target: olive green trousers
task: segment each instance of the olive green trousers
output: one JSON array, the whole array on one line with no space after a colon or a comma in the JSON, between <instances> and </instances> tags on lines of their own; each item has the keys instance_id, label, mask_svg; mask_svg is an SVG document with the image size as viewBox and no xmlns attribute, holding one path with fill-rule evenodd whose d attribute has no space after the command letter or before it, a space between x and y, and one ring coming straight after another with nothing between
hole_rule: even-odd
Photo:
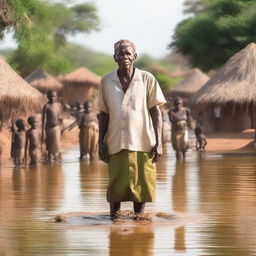
<instances>
[{"instance_id":1,"label":"olive green trousers","mask_svg":"<svg viewBox=\"0 0 256 256\"><path fill-rule=\"evenodd\" d=\"M107 202L121 202L125 201L140 202L150 202L154 201L155 197L155 191L156 169L155 164L152 163L152 159L150 153L140 152L126 150L122 150L115 154L109 156L108 170L109 176L109 181L107 193Z\"/></svg>"}]
</instances>

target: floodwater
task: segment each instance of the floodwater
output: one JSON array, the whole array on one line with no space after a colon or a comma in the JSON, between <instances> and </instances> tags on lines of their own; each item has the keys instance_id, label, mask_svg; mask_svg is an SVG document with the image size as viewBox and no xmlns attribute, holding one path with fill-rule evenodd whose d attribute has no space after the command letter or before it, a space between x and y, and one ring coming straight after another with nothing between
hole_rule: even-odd
<instances>
[{"instance_id":1,"label":"floodwater","mask_svg":"<svg viewBox=\"0 0 256 256\"><path fill-rule=\"evenodd\" d=\"M60 255L71 256L85 255L92 256L127 256L210 255L239 256L256 255L256 155L203 155L199 156L194 152L189 152L186 161L176 163L171 147L167 145L164 157L158 165L157 188L156 202L148 204L146 210L152 217L152 222L127 221L112 223L108 217L108 205L105 198L105 193L107 185L107 172L106 165L101 162L78 162L78 148L73 148L64 154L62 163L42 166L35 168L26 168L16 169L9 166L3 166L0 172L0 256L56 256ZM53 218L57 215L63 215L67 220L62 223L55 223ZM128 211L132 207L131 203L123 203L123 209Z\"/></svg>"}]
</instances>

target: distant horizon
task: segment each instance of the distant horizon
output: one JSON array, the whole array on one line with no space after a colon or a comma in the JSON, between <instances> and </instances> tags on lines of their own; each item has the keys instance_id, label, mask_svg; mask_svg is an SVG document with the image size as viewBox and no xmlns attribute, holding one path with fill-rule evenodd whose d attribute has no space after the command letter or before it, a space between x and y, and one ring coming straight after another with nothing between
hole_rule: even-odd
<instances>
[{"instance_id":1,"label":"distant horizon","mask_svg":"<svg viewBox=\"0 0 256 256\"><path fill-rule=\"evenodd\" d=\"M120 39L128 39L134 42L136 46L139 55L146 54L155 58L159 59L167 55L171 50L166 48L170 42L176 25L185 18L182 12L184 0L177 0L173 1L159 0L157 2L154 0L130 0L129 4L125 4L125 13L132 13L132 19L127 19L127 15L123 15L124 7L124 3L119 0L107 0L109 1L97 0L90 1L88 0L76 0L75 3L94 2L98 10L98 14L101 20L100 29L102 30L89 33L90 34L78 34L72 37L69 35L68 40L72 43L76 43L81 45L96 52L111 55L113 54L113 44ZM16 45L10 33L7 33L7 35L4 39L0 41L0 49L16 48ZM113 12L113 6L115 7Z\"/></svg>"}]
</instances>

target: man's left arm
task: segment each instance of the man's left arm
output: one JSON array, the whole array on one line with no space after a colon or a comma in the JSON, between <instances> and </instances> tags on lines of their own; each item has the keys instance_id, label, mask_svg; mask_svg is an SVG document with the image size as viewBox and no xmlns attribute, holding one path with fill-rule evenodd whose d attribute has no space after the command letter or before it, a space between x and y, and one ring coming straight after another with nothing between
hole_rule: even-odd
<instances>
[{"instance_id":1,"label":"man's left arm","mask_svg":"<svg viewBox=\"0 0 256 256\"><path fill-rule=\"evenodd\" d=\"M156 139L156 143L154 147L153 147L151 151L152 157L152 162L154 163L158 161L161 158L163 150L162 149L162 117L160 107L157 105L155 105L155 106L149 109L149 110L152 120L154 130Z\"/></svg>"}]
</instances>

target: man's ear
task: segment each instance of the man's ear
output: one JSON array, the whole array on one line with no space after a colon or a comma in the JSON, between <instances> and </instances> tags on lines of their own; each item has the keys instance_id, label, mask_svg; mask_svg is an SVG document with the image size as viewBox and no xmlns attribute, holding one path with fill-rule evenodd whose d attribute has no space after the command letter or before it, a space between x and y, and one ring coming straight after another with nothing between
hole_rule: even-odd
<instances>
[{"instance_id":1,"label":"man's ear","mask_svg":"<svg viewBox=\"0 0 256 256\"><path fill-rule=\"evenodd\" d=\"M138 59L137 58L137 53L134 53L134 60Z\"/></svg>"}]
</instances>

